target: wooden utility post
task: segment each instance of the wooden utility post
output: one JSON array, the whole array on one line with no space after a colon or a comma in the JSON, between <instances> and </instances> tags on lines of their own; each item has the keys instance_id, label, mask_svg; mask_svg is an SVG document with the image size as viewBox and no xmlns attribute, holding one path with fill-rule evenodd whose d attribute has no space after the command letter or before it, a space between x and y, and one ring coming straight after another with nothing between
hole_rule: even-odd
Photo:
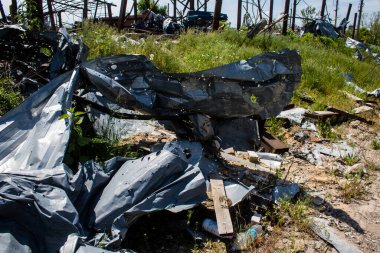
<instances>
[{"instance_id":1,"label":"wooden utility post","mask_svg":"<svg viewBox=\"0 0 380 253\"><path fill-rule=\"evenodd\" d=\"M3 7L1 0L0 1L0 10L2 17L3 22L6 23L7 23L6 15L4 10Z\"/></svg>"},{"instance_id":2,"label":"wooden utility post","mask_svg":"<svg viewBox=\"0 0 380 253\"><path fill-rule=\"evenodd\" d=\"M84 0L83 16L83 20L86 20L88 17L88 0Z\"/></svg>"},{"instance_id":3,"label":"wooden utility post","mask_svg":"<svg viewBox=\"0 0 380 253\"><path fill-rule=\"evenodd\" d=\"M54 19L54 15L52 7L51 0L47 0L48 9L49 13L50 23L51 21L51 26L52 30L54 30L55 32L56 28Z\"/></svg>"},{"instance_id":4,"label":"wooden utility post","mask_svg":"<svg viewBox=\"0 0 380 253\"><path fill-rule=\"evenodd\" d=\"M44 23L43 5L43 1L42 0L38 0L36 1L37 7L37 11L38 19L40 23L41 27L43 27Z\"/></svg>"},{"instance_id":5,"label":"wooden utility post","mask_svg":"<svg viewBox=\"0 0 380 253\"><path fill-rule=\"evenodd\" d=\"M335 16L335 23L334 21L335 27L337 26L338 12L339 4L339 0L336 0Z\"/></svg>"},{"instance_id":6,"label":"wooden utility post","mask_svg":"<svg viewBox=\"0 0 380 253\"><path fill-rule=\"evenodd\" d=\"M110 26L112 23L112 5L109 3L107 3L108 15L109 20L110 22Z\"/></svg>"},{"instance_id":7,"label":"wooden utility post","mask_svg":"<svg viewBox=\"0 0 380 253\"><path fill-rule=\"evenodd\" d=\"M349 19L352 6L352 5L350 2L346 16L346 21L350 20ZM346 28L345 26L344 33L346 33Z\"/></svg>"},{"instance_id":8,"label":"wooden utility post","mask_svg":"<svg viewBox=\"0 0 380 253\"><path fill-rule=\"evenodd\" d=\"M285 0L284 15L285 15L287 16L283 19L282 34L282 35L286 35L287 33L288 24L289 12L290 0Z\"/></svg>"},{"instance_id":9,"label":"wooden utility post","mask_svg":"<svg viewBox=\"0 0 380 253\"><path fill-rule=\"evenodd\" d=\"M358 35L356 35L357 39L360 39L360 26L362 13L362 9L364 4L364 0L361 0L359 10L359 14L357 26L357 30L356 34Z\"/></svg>"},{"instance_id":10,"label":"wooden utility post","mask_svg":"<svg viewBox=\"0 0 380 253\"><path fill-rule=\"evenodd\" d=\"M236 0L238 1L237 16L237 30L239 30L241 26L241 18L242 4L242 0Z\"/></svg>"},{"instance_id":11,"label":"wooden utility post","mask_svg":"<svg viewBox=\"0 0 380 253\"><path fill-rule=\"evenodd\" d=\"M354 21L352 35L353 40L355 37L355 30L357 18L357 13L355 13L354 16Z\"/></svg>"},{"instance_id":12,"label":"wooden utility post","mask_svg":"<svg viewBox=\"0 0 380 253\"><path fill-rule=\"evenodd\" d=\"M295 20L296 12L297 0L293 0L293 6L292 21L292 30L295 31Z\"/></svg>"},{"instance_id":13,"label":"wooden utility post","mask_svg":"<svg viewBox=\"0 0 380 253\"><path fill-rule=\"evenodd\" d=\"M324 19L326 6L326 0L322 0L322 5L320 15L321 19Z\"/></svg>"},{"instance_id":14,"label":"wooden utility post","mask_svg":"<svg viewBox=\"0 0 380 253\"><path fill-rule=\"evenodd\" d=\"M222 4L222 0L216 0L214 13L213 22L213 31L218 30L219 26L219 22L221 13Z\"/></svg>"},{"instance_id":15,"label":"wooden utility post","mask_svg":"<svg viewBox=\"0 0 380 253\"><path fill-rule=\"evenodd\" d=\"M17 22L17 0L12 0L11 9L10 14L11 12L12 22L15 23Z\"/></svg>"},{"instance_id":16,"label":"wooden utility post","mask_svg":"<svg viewBox=\"0 0 380 253\"><path fill-rule=\"evenodd\" d=\"M194 10L195 9L194 0L188 0L189 2L189 8L190 10Z\"/></svg>"},{"instance_id":17,"label":"wooden utility post","mask_svg":"<svg viewBox=\"0 0 380 253\"><path fill-rule=\"evenodd\" d=\"M138 10L137 7L137 0L134 0L133 4L134 12L134 23L136 27L137 21ZM169 12L169 9L168 10Z\"/></svg>"},{"instance_id":18,"label":"wooden utility post","mask_svg":"<svg viewBox=\"0 0 380 253\"><path fill-rule=\"evenodd\" d=\"M177 16L177 0L173 0L173 12L174 10L173 16L175 20Z\"/></svg>"},{"instance_id":19,"label":"wooden utility post","mask_svg":"<svg viewBox=\"0 0 380 253\"><path fill-rule=\"evenodd\" d=\"M99 1L100 0L95 0L96 2L95 10L93 20L94 24L95 23L97 12Z\"/></svg>"},{"instance_id":20,"label":"wooden utility post","mask_svg":"<svg viewBox=\"0 0 380 253\"><path fill-rule=\"evenodd\" d=\"M261 21L263 17L262 16L262 10L260 0L257 0L259 15Z\"/></svg>"},{"instance_id":21,"label":"wooden utility post","mask_svg":"<svg viewBox=\"0 0 380 253\"><path fill-rule=\"evenodd\" d=\"M271 24L273 20L273 3L274 5L273 0L270 0L269 13L269 24Z\"/></svg>"},{"instance_id":22,"label":"wooden utility post","mask_svg":"<svg viewBox=\"0 0 380 253\"><path fill-rule=\"evenodd\" d=\"M349 19L352 6L352 4L350 3L347 11L346 18L347 22Z\"/></svg>"},{"instance_id":23,"label":"wooden utility post","mask_svg":"<svg viewBox=\"0 0 380 253\"><path fill-rule=\"evenodd\" d=\"M118 24L118 29L119 33L123 28L124 24L125 13L126 15L127 0L122 0L120 8Z\"/></svg>"},{"instance_id":24,"label":"wooden utility post","mask_svg":"<svg viewBox=\"0 0 380 253\"><path fill-rule=\"evenodd\" d=\"M62 20L62 11L59 11L57 12L59 25L60 28L63 27Z\"/></svg>"}]
</instances>

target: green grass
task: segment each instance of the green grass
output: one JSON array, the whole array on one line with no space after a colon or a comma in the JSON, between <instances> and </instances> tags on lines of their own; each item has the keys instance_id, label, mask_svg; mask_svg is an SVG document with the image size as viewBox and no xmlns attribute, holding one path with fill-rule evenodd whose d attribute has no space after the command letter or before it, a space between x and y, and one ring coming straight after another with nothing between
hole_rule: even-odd
<instances>
[{"instance_id":1,"label":"green grass","mask_svg":"<svg viewBox=\"0 0 380 253\"><path fill-rule=\"evenodd\" d=\"M4 115L7 112L15 107L17 107L23 100L23 98L16 87L14 87L14 83L10 77L3 77L1 78L0 79L0 116Z\"/></svg>"},{"instance_id":2,"label":"green grass","mask_svg":"<svg viewBox=\"0 0 380 253\"><path fill-rule=\"evenodd\" d=\"M122 54L143 54L152 60L156 66L166 72L187 72L203 70L254 56L265 51L277 51L283 48L297 49L302 57L302 65L303 71L302 80L296 93L305 93L321 104L328 104L341 109L350 110L355 107L355 103L347 99L341 91L344 90L360 96L351 88L345 85L343 73L352 73L355 83L364 89L371 91L380 86L380 67L370 58L363 62L356 60L353 56L354 49L345 48L343 39L334 40L323 37L316 38L310 35L299 38L294 35L286 36L260 35L248 40L245 32L240 32L233 30L211 33L198 33L191 30L174 40L148 36L143 43L137 45L132 43L125 37L129 35L118 34L116 30L103 24L86 23L82 32L84 42L90 47L89 59L93 59L99 56ZM297 102L296 95L293 100Z\"/></svg>"}]
</instances>

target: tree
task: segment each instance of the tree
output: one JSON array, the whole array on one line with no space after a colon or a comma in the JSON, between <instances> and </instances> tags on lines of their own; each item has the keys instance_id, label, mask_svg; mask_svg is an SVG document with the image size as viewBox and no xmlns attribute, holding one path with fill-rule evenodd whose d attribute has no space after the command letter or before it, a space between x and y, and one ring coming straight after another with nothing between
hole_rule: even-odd
<instances>
[{"instance_id":1,"label":"tree","mask_svg":"<svg viewBox=\"0 0 380 253\"><path fill-rule=\"evenodd\" d=\"M304 19L302 20L303 24L306 24L309 20L310 19L314 19L316 15L316 8L311 6L310 6L306 7L307 8L301 10L301 15Z\"/></svg>"},{"instance_id":2,"label":"tree","mask_svg":"<svg viewBox=\"0 0 380 253\"><path fill-rule=\"evenodd\" d=\"M155 13L159 13L163 15L167 15L167 7L165 6L159 6L157 3L155 6L155 1L153 0L139 0L137 4L137 9L141 12L145 10L150 9Z\"/></svg>"}]
</instances>

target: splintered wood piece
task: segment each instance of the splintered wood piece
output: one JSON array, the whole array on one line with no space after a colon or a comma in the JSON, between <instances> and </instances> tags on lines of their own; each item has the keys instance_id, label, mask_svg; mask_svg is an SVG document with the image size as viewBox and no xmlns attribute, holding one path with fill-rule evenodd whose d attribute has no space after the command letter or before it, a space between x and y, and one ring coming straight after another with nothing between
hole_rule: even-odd
<instances>
[{"instance_id":1,"label":"splintered wood piece","mask_svg":"<svg viewBox=\"0 0 380 253\"><path fill-rule=\"evenodd\" d=\"M232 222L229 211L227 198L224 187L223 180L214 178L213 178L211 179L210 180L211 186L214 205L217 223L219 235L228 235L233 234L233 227Z\"/></svg>"}]
</instances>

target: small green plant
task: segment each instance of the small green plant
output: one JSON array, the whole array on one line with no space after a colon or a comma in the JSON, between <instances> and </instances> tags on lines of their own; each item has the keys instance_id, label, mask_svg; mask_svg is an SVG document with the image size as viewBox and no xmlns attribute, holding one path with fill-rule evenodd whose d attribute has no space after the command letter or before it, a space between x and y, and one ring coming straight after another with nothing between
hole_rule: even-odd
<instances>
[{"instance_id":1,"label":"small green plant","mask_svg":"<svg viewBox=\"0 0 380 253\"><path fill-rule=\"evenodd\" d=\"M279 205L275 206L275 213L277 217L277 225L281 226L289 222L293 224L298 230L303 231L308 231L310 227L310 211L309 207L311 202L308 197L303 197L294 202L293 202L288 199L284 199L280 201Z\"/></svg>"},{"instance_id":2,"label":"small green plant","mask_svg":"<svg viewBox=\"0 0 380 253\"><path fill-rule=\"evenodd\" d=\"M318 130L320 135L324 138L331 140L335 140L338 139L338 135L334 132L329 119L325 119L327 120L323 120L319 121L318 126L319 126Z\"/></svg>"},{"instance_id":3,"label":"small green plant","mask_svg":"<svg viewBox=\"0 0 380 253\"><path fill-rule=\"evenodd\" d=\"M378 164L374 162L366 160L365 163L365 165L368 171L380 171L380 164Z\"/></svg>"},{"instance_id":4,"label":"small green plant","mask_svg":"<svg viewBox=\"0 0 380 253\"><path fill-rule=\"evenodd\" d=\"M345 202L349 202L353 199L362 199L366 191L365 192L365 187L360 177L360 175L356 175L345 181L341 187L341 194Z\"/></svg>"},{"instance_id":5,"label":"small green plant","mask_svg":"<svg viewBox=\"0 0 380 253\"><path fill-rule=\"evenodd\" d=\"M380 142L375 139L371 141L371 145L372 149L377 150L379 150L380 148Z\"/></svg>"},{"instance_id":6,"label":"small green plant","mask_svg":"<svg viewBox=\"0 0 380 253\"><path fill-rule=\"evenodd\" d=\"M350 154L346 155L346 156L342 158L345 164L351 166L355 164L360 160L359 157L353 154Z\"/></svg>"},{"instance_id":7,"label":"small green plant","mask_svg":"<svg viewBox=\"0 0 380 253\"><path fill-rule=\"evenodd\" d=\"M283 127L284 123L284 121L283 119L275 118L270 118L265 121L265 127L270 133L274 135L280 139L282 139L284 138L283 133L284 135L285 130Z\"/></svg>"},{"instance_id":8,"label":"small green plant","mask_svg":"<svg viewBox=\"0 0 380 253\"><path fill-rule=\"evenodd\" d=\"M257 103L257 98L253 93L250 98L250 99L253 103Z\"/></svg>"},{"instance_id":9,"label":"small green plant","mask_svg":"<svg viewBox=\"0 0 380 253\"><path fill-rule=\"evenodd\" d=\"M23 100L24 99L20 92L19 88L16 86L14 81L11 76L10 66L5 64L0 68L0 116L4 115L7 112L20 104Z\"/></svg>"}]
</instances>

